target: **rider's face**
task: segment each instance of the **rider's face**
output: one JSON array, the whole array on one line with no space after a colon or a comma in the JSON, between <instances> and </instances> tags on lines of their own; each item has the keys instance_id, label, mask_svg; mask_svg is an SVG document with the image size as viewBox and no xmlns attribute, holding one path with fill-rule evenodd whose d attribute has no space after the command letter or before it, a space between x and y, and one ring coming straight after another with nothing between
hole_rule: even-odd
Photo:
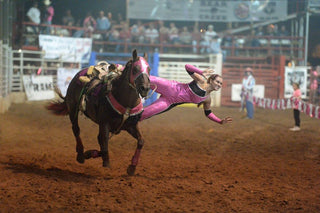
<instances>
[{"instance_id":1,"label":"rider's face","mask_svg":"<svg viewBox=\"0 0 320 213\"><path fill-rule=\"evenodd\" d=\"M218 76L213 80L211 80L211 84L213 88L213 90L217 91L218 90L222 87L223 80L222 77Z\"/></svg>"}]
</instances>

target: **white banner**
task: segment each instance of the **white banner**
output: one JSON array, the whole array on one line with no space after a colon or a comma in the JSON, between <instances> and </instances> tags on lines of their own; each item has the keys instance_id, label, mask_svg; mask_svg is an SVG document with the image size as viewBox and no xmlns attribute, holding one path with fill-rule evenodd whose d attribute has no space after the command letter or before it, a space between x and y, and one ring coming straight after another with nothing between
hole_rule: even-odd
<instances>
[{"instance_id":1,"label":"white banner","mask_svg":"<svg viewBox=\"0 0 320 213\"><path fill-rule=\"evenodd\" d=\"M307 92L307 67L303 66L296 66L294 67L285 67L285 72L284 95L285 98L290 98L293 94L293 89L292 84L295 83L299 84L299 85L301 92L301 96L303 99L306 98Z\"/></svg>"},{"instance_id":2,"label":"white banner","mask_svg":"<svg viewBox=\"0 0 320 213\"><path fill-rule=\"evenodd\" d=\"M169 20L176 21L196 21L219 22L248 22L255 21L253 22L262 21L280 20L287 16L287 0L254 0L248 1L226 0L147 0L129 0L128 5L128 11L127 15L129 19Z\"/></svg>"},{"instance_id":3,"label":"white banner","mask_svg":"<svg viewBox=\"0 0 320 213\"><path fill-rule=\"evenodd\" d=\"M92 46L92 38L83 38L63 37L47 35L39 35L39 45L44 52L45 50L45 59L57 59L62 58L60 59L67 62L84 63L88 63L90 58Z\"/></svg>"},{"instance_id":4,"label":"white banner","mask_svg":"<svg viewBox=\"0 0 320 213\"><path fill-rule=\"evenodd\" d=\"M240 97L242 86L242 84L232 84L231 99L233 101L241 101L241 97ZM253 89L253 96L257 97L258 98L264 98L265 90L265 86L263 85L255 85Z\"/></svg>"},{"instance_id":5,"label":"white banner","mask_svg":"<svg viewBox=\"0 0 320 213\"><path fill-rule=\"evenodd\" d=\"M28 100L32 101L53 99L55 96L53 88L53 76L46 76L28 75L24 75L23 78L23 82L26 94Z\"/></svg>"},{"instance_id":6,"label":"white banner","mask_svg":"<svg viewBox=\"0 0 320 213\"><path fill-rule=\"evenodd\" d=\"M61 91L62 95L66 96L67 89L70 83L73 78L80 70L78 69L59 68L58 68L57 73L57 85L58 87Z\"/></svg>"}]
</instances>

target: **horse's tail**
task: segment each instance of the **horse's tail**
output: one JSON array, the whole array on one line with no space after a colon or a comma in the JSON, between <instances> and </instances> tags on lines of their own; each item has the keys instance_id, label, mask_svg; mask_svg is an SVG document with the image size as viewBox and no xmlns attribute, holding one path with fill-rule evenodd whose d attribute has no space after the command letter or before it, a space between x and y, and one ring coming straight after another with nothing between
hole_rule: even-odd
<instances>
[{"instance_id":1,"label":"horse's tail","mask_svg":"<svg viewBox=\"0 0 320 213\"><path fill-rule=\"evenodd\" d=\"M46 109L51 111L56 115L68 115L69 113L67 105L65 101L65 97L62 94L59 88L55 86L54 90L63 101L54 101L49 103L46 107Z\"/></svg>"},{"instance_id":2,"label":"horse's tail","mask_svg":"<svg viewBox=\"0 0 320 213\"><path fill-rule=\"evenodd\" d=\"M62 102L56 101L54 102L49 103L46 107L46 109L51 111L56 115L68 115L69 113L67 105L65 101Z\"/></svg>"}]
</instances>

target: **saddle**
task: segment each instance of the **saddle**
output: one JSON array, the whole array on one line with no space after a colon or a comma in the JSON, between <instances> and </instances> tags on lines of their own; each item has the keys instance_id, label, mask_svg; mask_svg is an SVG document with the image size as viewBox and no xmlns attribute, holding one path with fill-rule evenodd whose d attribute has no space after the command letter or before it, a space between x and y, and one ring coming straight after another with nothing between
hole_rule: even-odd
<instances>
[{"instance_id":1,"label":"saddle","mask_svg":"<svg viewBox=\"0 0 320 213\"><path fill-rule=\"evenodd\" d=\"M122 70L122 66L121 65L109 64L108 62L104 61L100 61L97 65L93 66L90 66L87 71L86 75L80 76L79 79L84 85L84 89L79 106L81 111L85 113L86 107L86 105L87 97L93 94L93 91L96 95L101 90L100 89L102 88L97 86L100 85L106 85L106 93L110 92L112 88L112 81L116 78L121 75ZM95 92L95 90L98 90L98 91Z\"/></svg>"}]
</instances>

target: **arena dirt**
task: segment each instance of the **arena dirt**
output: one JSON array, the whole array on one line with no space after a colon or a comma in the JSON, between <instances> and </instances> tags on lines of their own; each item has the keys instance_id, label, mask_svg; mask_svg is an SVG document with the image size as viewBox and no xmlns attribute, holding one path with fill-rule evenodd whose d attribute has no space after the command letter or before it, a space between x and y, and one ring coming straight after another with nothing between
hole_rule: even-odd
<instances>
[{"instance_id":1,"label":"arena dirt","mask_svg":"<svg viewBox=\"0 0 320 213\"><path fill-rule=\"evenodd\" d=\"M89 159L83 165L76 162L75 142L68 117L54 116L44 109L45 102L32 102L12 105L9 111L0 115L0 212L155 212L266 212L320 212L320 120L301 114L302 132L291 132L287 130L293 126L292 110L269 110L256 108L254 120L244 119L244 114L239 112L238 108L212 108L218 117L233 116L234 123L222 126L212 122L204 116L203 110L193 107L177 107L165 113L144 121L139 125L145 139L145 143L135 177L127 177L126 170L136 146L136 141L124 131L110 140L109 148L112 168L103 168L101 159ZM82 138L86 149L98 149L97 137L98 129L96 124L81 116L80 123Z\"/></svg>"}]
</instances>

